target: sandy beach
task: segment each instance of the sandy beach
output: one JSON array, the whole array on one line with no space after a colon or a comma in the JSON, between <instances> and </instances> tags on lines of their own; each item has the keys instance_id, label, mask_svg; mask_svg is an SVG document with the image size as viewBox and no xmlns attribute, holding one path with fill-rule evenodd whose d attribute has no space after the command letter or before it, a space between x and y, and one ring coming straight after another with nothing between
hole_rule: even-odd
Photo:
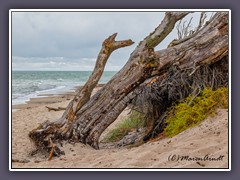
<instances>
[{"instance_id":1,"label":"sandy beach","mask_svg":"<svg viewBox=\"0 0 240 180\"><path fill-rule=\"evenodd\" d=\"M60 157L53 157L52 161L47 161L47 157L40 154L29 155L35 149L28 137L28 133L39 124L47 120L53 120L58 118L62 115L63 111L48 111L45 106L56 107L66 107L70 100L73 94L72 93L33 99L29 103L22 105L16 105L12 107L19 110L12 112L12 168L228 168L228 110L224 109L218 109L216 117L209 117L200 124L181 133L172 138L166 138L146 143L138 147L126 148L116 148L95 150L89 146L79 143L73 145L68 143L64 144L62 150L66 153ZM106 131L114 127L114 126L128 115L128 110L125 110L111 126ZM99 90L95 89L94 93Z\"/></svg>"},{"instance_id":2,"label":"sandy beach","mask_svg":"<svg viewBox=\"0 0 240 180\"><path fill-rule=\"evenodd\" d=\"M164 171L171 169L184 169L196 171L200 169L212 169L212 171L231 171L231 138L231 114L227 109L231 101L231 49L231 9L205 9L168 9L140 10L123 9L115 11L104 9L96 10L56 10L52 11L48 9L33 10L9 9L9 15L9 76L9 88L11 110L9 110L10 132L10 165L9 170L20 169L35 171L34 169L61 169L98 169L138 169L142 171L146 169L155 169ZM96 97L88 98L95 93Z\"/></svg>"}]
</instances>

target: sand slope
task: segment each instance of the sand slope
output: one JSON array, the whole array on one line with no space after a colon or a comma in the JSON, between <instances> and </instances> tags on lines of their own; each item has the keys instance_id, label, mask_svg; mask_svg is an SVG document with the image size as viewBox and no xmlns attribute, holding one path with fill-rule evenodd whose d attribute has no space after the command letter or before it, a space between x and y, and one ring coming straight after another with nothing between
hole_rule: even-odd
<instances>
[{"instance_id":1,"label":"sand slope","mask_svg":"<svg viewBox=\"0 0 240 180\"><path fill-rule=\"evenodd\" d=\"M12 159L21 161L23 160L28 163L16 162L12 162L12 168L228 168L228 114L227 110L218 110L218 115L213 118L209 117L198 126L185 131L172 138L167 138L154 142L150 142L134 148L108 149L95 150L88 146L78 143L74 145L66 143L62 149L65 151L66 155L47 161L47 157L42 156L38 154L31 156L29 154L34 148L27 136L29 131L36 127L38 123L40 123L46 120L51 120L60 117L63 111L57 112L48 112L46 108L43 106L36 107L29 109L23 109L13 113L12 122ZM185 156L194 157L202 157L207 156L217 158L221 155L223 156L221 159L213 161L188 160L168 161L169 157L174 155L177 157ZM64 102L52 104L51 107L66 106L69 102L64 100ZM123 118L124 116L119 117Z\"/></svg>"}]
</instances>

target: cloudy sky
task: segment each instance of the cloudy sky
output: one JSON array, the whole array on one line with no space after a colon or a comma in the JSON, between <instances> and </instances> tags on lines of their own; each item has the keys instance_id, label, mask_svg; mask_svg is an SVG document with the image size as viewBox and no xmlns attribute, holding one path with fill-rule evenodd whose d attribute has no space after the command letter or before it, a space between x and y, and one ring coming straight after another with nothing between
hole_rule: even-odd
<instances>
[{"instance_id":1,"label":"cloudy sky","mask_svg":"<svg viewBox=\"0 0 240 180\"><path fill-rule=\"evenodd\" d=\"M164 12L12 12L12 66L13 70L63 70L84 71L92 70L95 64L96 58L101 48L102 41L110 35L116 32L118 33L116 40L120 40L131 39L136 43L131 46L119 49L113 52L107 63L105 70L110 71L115 71L121 69L128 59L130 54L141 40L156 28L160 23L164 16ZM177 36L176 29L155 49L163 49ZM189 14L185 19L187 20L193 17L193 26L199 22L199 13Z\"/></svg>"}]
</instances>

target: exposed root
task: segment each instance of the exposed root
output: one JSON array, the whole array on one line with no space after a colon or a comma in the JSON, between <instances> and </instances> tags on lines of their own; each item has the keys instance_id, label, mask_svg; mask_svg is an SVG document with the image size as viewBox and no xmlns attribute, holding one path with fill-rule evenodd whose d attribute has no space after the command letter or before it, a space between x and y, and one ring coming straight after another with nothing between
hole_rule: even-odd
<instances>
[{"instance_id":1,"label":"exposed root","mask_svg":"<svg viewBox=\"0 0 240 180\"><path fill-rule=\"evenodd\" d=\"M193 96L193 100L197 96L200 91L206 87L211 87L212 89L216 89L222 86L228 86L228 57L224 57L223 59L211 65L207 65L199 66L198 68L181 70L176 66L171 67L167 73L157 78L155 77L144 87L142 87L142 93L137 96L132 102L130 106L132 109L145 114L147 124L152 124L152 129L146 135L143 140L146 141L157 136L158 134L162 132L166 126L165 121L167 109L174 103L176 103L180 100L187 97L191 94Z\"/></svg>"},{"instance_id":2,"label":"exposed root","mask_svg":"<svg viewBox=\"0 0 240 180\"><path fill-rule=\"evenodd\" d=\"M54 153L54 145L50 137L50 144L52 147L52 148L49 155L48 160L49 162L52 158Z\"/></svg>"},{"instance_id":3,"label":"exposed root","mask_svg":"<svg viewBox=\"0 0 240 180\"><path fill-rule=\"evenodd\" d=\"M45 122L39 125L39 127L31 131L29 134L30 139L33 141L38 151L38 149L46 150L48 152L50 152L49 157L48 159L51 160L52 156L59 156L62 154L64 154L64 152L59 149L54 143L62 143L60 142L64 139L63 137L59 131L59 126L53 123L48 122L50 121L45 121Z\"/></svg>"}]
</instances>

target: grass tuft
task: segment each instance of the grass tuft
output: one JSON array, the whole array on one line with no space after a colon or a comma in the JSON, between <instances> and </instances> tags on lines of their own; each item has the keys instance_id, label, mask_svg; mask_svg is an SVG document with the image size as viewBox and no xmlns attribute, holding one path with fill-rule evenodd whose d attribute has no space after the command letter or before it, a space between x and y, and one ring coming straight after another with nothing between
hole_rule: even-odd
<instances>
[{"instance_id":1,"label":"grass tuft","mask_svg":"<svg viewBox=\"0 0 240 180\"><path fill-rule=\"evenodd\" d=\"M115 127L117 128L112 129L106 136L102 141L103 142L116 142L120 140L126 135L130 132L134 131L135 130L144 126L144 119L143 115L135 111L132 111L132 112L129 117L128 117L125 119L120 123Z\"/></svg>"},{"instance_id":2,"label":"grass tuft","mask_svg":"<svg viewBox=\"0 0 240 180\"><path fill-rule=\"evenodd\" d=\"M191 127L197 125L208 116L210 115L214 116L216 113L216 109L219 108L228 108L228 89L225 87L221 87L214 91L209 88L205 88L194 100L192 96L187 97L184 101L178 104L171 107L168 112L166 121L167 125L165 129L167 136L172 137Z\"/></svg>"}]
</instances>

